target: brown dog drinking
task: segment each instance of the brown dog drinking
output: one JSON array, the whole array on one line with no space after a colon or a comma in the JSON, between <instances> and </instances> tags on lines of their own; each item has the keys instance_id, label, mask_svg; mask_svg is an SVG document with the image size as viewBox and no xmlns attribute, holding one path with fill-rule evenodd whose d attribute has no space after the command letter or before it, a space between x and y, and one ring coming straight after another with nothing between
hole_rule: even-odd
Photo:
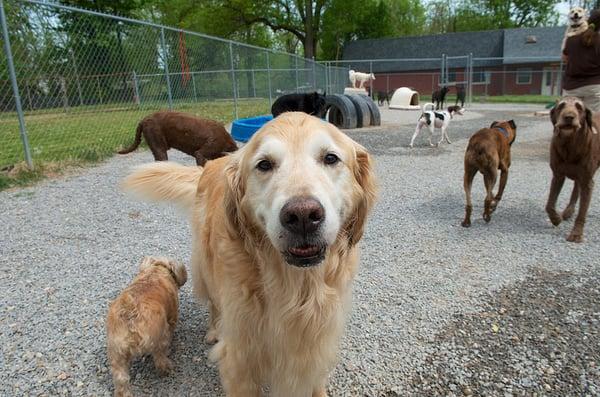
<instances>
[{"instance_id":1,"label":"brown dog drinking","mask_svg":"<svg viewBox=\"0 0 600 397\"><path fill-rule=\"evenodd\" d=\"M209 160L215 159L223 156L228 152L233 152L237 150L237 146L234 140L221 123L213 120L199 118L185 113L166 111L160 111L147 116L138 124L134 142L130 147L118 152L120 154L126 154L136 150L140 143L143 135L156 161L168 161L167 152L172 147L196 158L197 165L202 166Z\"/></svg>"},{"instance_id":2,"label":"brown dog drinking","mask_svg":"<svg viewBox=\"0 0 600 397\"><path fill-rule=\"evenodd\" d=\"M483 174L486 194L483 218L488 223L491 219L491 215L496 208L498 203L501 199L508 179L508 172L511 162L511 146L516 137L516 126L513 120L507 121L494 121L489 128L485 128L478 131L470 138L465 154L464 167L464 187L466 198L465 217L462 223L462 227L469 227L471 223L472 204L471 199L471 190L474 177L478 171ZM498 170L501 171L499 190L494 198L493 189L496 183Z\"/></svg>"},{"instance_id":3,"label":"brown dog drinking","mask_svg":"<svg viewBox=\"0 0 600 397\"><path fill-rule=\"evenodd\" d=\"M572 242L583 242L583 230L594 184L594 175L600 164L600 136L597 132L600 128L600 113L592 113L579 98L571 97L565 97L552 109L550 114L554 130L550 148L550 164L553 174L546 210L553 225L558 226L562 220L567 220L573 215L577 200L581 197L577 216L573 228L566 240ZM574 181L574 187L568 205L560 215L556 210L556 202L566 177Z\"/></svg>"}]
</instances>

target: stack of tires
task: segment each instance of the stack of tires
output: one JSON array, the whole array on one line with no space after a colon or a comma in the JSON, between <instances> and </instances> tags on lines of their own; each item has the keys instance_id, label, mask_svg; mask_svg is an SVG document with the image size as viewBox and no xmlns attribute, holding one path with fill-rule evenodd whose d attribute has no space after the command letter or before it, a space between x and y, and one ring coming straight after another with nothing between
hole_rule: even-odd
<instances>
[{"instance_id":1,"label":"stack of tires","mask_svg":"<svg viewBox=\"0 0 600 397\"><path fill-rule=\"evenodd\" d=\"M353 94L347 95L333 94L326 96L326 101L328 112L328 121L333 124L342 129L350 129L367 127L372 126L378 126L382 123L378 107L368 95L359 95Z\"/></svg>"}]
</instances>

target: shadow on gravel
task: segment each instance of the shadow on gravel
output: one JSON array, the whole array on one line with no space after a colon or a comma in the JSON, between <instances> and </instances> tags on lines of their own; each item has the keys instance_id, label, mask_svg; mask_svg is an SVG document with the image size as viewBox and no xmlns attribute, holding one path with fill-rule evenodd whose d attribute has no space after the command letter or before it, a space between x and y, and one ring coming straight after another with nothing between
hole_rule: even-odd
<instances>
[{"instance_id":1,"label":"shadow on gravel","mask_svg":"<svg viewBox=\"0 0 600 397\"><path fill-rule=\"evenodd\" d=\"M524 395L598 395L600 388L600 280L598 270L581 274L534 269L528 278L521 282L506 287L488 296L482 306L484 310L478 313L457 315L447 328L437 336L432 348L433 352L426 357L425 364L410 377L410 395Z\"/></svg>"},{"instance_id":2,"label":"shadow on gravel","mask_svg":"<svg viewBox=\"0 0 600 397\"><path fill-rule=\"evenodd\" d=\"M445 147L448 144L443 144L438 147L430 147L427 142L425 133L419 137L412 150L409 146L410 140L414 131L408 131L406 127L399 127L397 128L392 127L385 129L378 129L370 130L366 129L356 130L344 130L346 134L367 148L373 155L397 155L438 156L448 151ZM436 142L435 139L439 139L439 135L435 135L433 141Z\"/></svg>"},{"instance_id":3,"label":"shadow on gravel","mask_svg":"<svg viewBox=\"0 0 600 397\"><path fill-rule=\"evenodd\" d=\"M479 200L479 195L474 194L473 201L472 225L469 229L489 230L490 232L516 234L547 233L551 228L548 222L546 213L538 200L519 200L518 206L513 206L516 202L501 201L493 215L490 223L486 223L482 217L484 206L483 197ZM424 202L420 206L418 212L434 218L443 223L447 223L453 226L459 226L464 218L464 195L450 194ZM564 223L570 224L570 221Z\"/></svg>"}]
</instances>

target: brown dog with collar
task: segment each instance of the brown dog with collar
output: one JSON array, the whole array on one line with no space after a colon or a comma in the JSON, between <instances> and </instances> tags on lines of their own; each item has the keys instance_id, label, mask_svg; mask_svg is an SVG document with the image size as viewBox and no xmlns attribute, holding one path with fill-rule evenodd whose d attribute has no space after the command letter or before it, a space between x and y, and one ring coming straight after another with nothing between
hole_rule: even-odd
<instances>
[{"instance_id":1,"label":"brown dog with collar","mask_svg":"<svg viewBox=\"0 0 600 397\"><path fill-rule=\"evenodd\" d=\"M573 228L566 240L572 242L583 242L583 230L594 184L594 174L600 166L600 136L597 132L600 128L600 113L592 113L579 98L571 97L565 97L552 109L550 115L554 128L554 132L550 148L550 164L553 174L546 210L553 225L558 226L562 220L567 220L573 215L577 199L581 196L578 213ZM556 202L566 177L575 181L569 204L560 215L556 210Z\"/></svg>"},{"instance_id":2,"label":"brown dog with collar","mask_svg":"<svg viewBox=\"0 0 600 397\"><path fill-rule=\"evenodd\" d=\"M478 171L483 174L486 191L485 206L483 217L486 222L490 222L492 213L501 199L507 182L508 172L511 162L511 146L516 137L516 123L512 120L507 121L494 121L489 128L481 129L470 138L465 154L464 167L464 188L466 197L465 218L462 223L462 227L469 227L471 223L472 204L471 199L471 190L474 177ZM494 198L492 190L496 183L498 170L501 171L499 190Z\"/></svg>"}]
</instances>

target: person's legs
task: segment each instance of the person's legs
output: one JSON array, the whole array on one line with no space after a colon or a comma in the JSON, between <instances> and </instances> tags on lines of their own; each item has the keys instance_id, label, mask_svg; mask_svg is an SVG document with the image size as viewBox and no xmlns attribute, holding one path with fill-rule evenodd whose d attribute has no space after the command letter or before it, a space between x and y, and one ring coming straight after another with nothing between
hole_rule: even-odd
<instances>
[{"instance_id":1,"label":"person's legs","mask_svg":"<svg viewBox=\"0 0 600 397\"><path fill-rule=\"evenodd\" d=\"M563 96L573 96L579 98L583 101L587 108L591 110L596 112L600 112L600 85L588 85L576 89L570 90L563 90Z\"/></svg>"}]
</instances>

